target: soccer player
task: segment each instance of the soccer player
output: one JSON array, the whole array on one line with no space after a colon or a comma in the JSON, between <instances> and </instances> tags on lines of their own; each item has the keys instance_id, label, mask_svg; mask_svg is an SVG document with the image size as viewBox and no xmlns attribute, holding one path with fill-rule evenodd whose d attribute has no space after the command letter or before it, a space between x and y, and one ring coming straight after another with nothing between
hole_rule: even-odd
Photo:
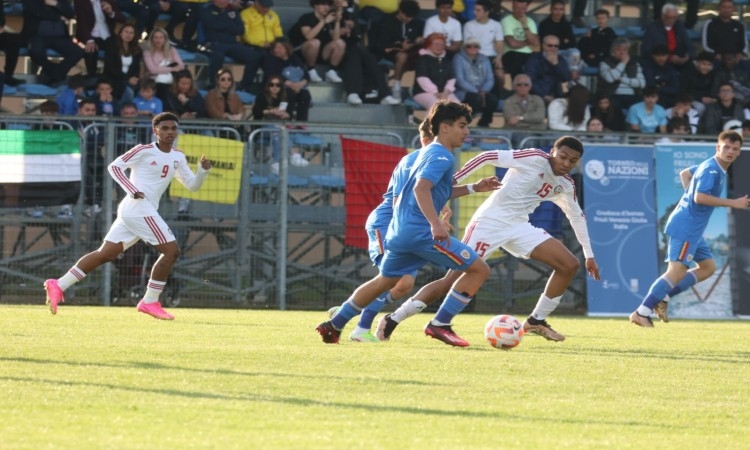
<instances>
[{"instance_id":1,"label":"soccer player","mask_svg":"<svg viewBox=\"0 0 750 450\"><path fill-rule=\"evenodd\" d=\"M453 187L454 158L452 151L461 146L469 131L468 124L471 120L471 108L467 105L444 100L440 100L433 105L426 119L435 138L433 143L419 151L404 181L401 193L394 201L393 216L386 235L384 256L379 268L380 274L357 288L348 300L344 302L331 320L320 324L315 328L325 343L338 343L341 331L349 320L358 314L381 294L394 287L400 278L417 270L428 261L463 272L446 297L446 309L425 330L426 334L445 341L453 340L453 334L450 323L451 317L461 311L481 286L489 274L489 267L471 249L449 234L449 229L438 214L444 204L452 197L483 190L487 191L497 189L499 183L495 177L486 178L473 185Z\"/></svg>"},{"instance_id":2,"label":"soccer player","mask_svg":"<svg viewBox=\"0 0 750 450\"><path fill-rule=\"evenodd\" d=\"M654 311L663 322L668 322L667 305L670 298L688 289L695 284L708 278L715 272L716 266L711 249L702 237L714 208L720 206L746 210L750 205L748 195L733 199L720 198L726 179L726 172L730 165L739 157L743 140L740 134L732 130L719 133L715 155L696 166L684 169L680 173L681 182L686 189L680 201L670 215L665 226L664 233L669 237L667 253L667 271L653 283L642 303L629 317L631 323L644 327L654 327L650 316ZM689 269L694 260L696 267Z\"/></svg>"},{"instance_id":3,"label":"soccer player","mask_svg":"<svg viewBox=\"0 0 750 450\"><path fill-rule=\"evenodd\" d=\"M485 259L500 247L514 256L539 261L551 266L553 271L534 309L523 325L524 329L553 341L563 341L566 337L552 328L546 320L559 303L563 294L579 268L579 260L558 240L553 238L544 230L529 223L528 216L543 201L551 201L560 206L571 224L584 253L586 271L596 279L600 279L599 271L590 242L585 217L577 201L574 183L568 174L577 164L583 153L583 144L574 137L564 136L556 140L549 154L537 149L486 151L469 161L454 176L455 181L462 180L484 165L489 164L509 169L502 182L502 187L485 200L475 212L466 229L463 242ZM388 340L397 325L405 319L420 312L428 305L440 298L459 275L451 269L445 277L426 285L392 314L387 315L379 321L376 336L382 340ZM468 346L468 342L458 337L451 345Z\"/></svg>"},{"instance_id":4,"label":"soccer player","mask_svg":"<svg viewBox=\"0 0 750 450\"><path fill-rule=\"evenodd\" d=\"M366 224L366 229L369 240L369 255L375 266L379 266L385 252L384 241L393 213L394 198L398 198L403 181L418 154L418 150L403 157L393 172L386 191L383 196L383 200L369 215ZM362 310L357 326L350 335L350 341L374 343L380 342L370 331L374 319L386 304L390 303L411 293L414 286L417 270L402 276L393 288L379 295L375 300ZM423 148L429 145L434 138L430 130L430 123L425 120L419 125L420 140Z\"/></svg>"},{"instance_id":5,"label":"soccer player","mask_svg":"<svg viewBox=\"0 0 750 450\"><path fill-rule=\"evenodd\" d=\"M111 262L140 239L151 245L161 253L153 267L144 298L137 304L137 310L158 319L171 320L175 318L162 308L159 302L159 296L164 289L168 277L181 251L172 232L157 210L161 196L173 178L177 178L188 190L195 191L201 187L212 164L203 154L200 159L197 174L192 172L183 153L173 147L178 131L179 118L174 114L166 112L156 115L152 120L153 133L157 138L156 142L136 146L114 160L108 167L109 173L127 194L118 207L118 213L100 248L81 257L73 267L59 279L47 279L44 284L47 301L52 314L56 314L59 302L64 302L64 291L87 276L92 271L107 262ZM129 178L124 172L130 169Z\"/></svg>"}]
</instances>

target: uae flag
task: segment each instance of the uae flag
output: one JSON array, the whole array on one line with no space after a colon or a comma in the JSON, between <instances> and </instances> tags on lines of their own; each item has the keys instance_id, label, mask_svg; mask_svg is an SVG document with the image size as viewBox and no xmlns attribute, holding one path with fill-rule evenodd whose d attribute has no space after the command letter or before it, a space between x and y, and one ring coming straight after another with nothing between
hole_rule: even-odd
<instances>
[{"instance_id":1,"label":"uae flag","mask_svg":"<svg viewBox=\"0 0 750 450\"><path fill-rule=\"evenodd\" d=\"M76 203L81 187L81 161L80 138L75 130L43 130L37 131L15 130L0 130L0 207L24 207L49 206Z\"/></svg>"}]
</instances>

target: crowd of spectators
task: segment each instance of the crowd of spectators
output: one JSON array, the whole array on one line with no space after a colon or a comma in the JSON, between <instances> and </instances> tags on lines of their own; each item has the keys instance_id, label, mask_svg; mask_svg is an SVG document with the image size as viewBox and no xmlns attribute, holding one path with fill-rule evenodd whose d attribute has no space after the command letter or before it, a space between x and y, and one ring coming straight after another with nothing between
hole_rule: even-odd
<instances>
[{"instance_id":1,"label":"crowd of spectators","mask_svg":"<svg viewBox=\"0 0 750 450\"><path fill-rule=\"evenodd\" d=\"M434 11L423 11L416 0L309 0L310 9L285 30L273 0L27 0L23 2L23 26L19 34L7 29L0 34L0 48L6 55L5 73L0 80L11 87L23 83L14 73L20 49L27 48L29 57L39 66L38 81L51 87L68 86L57 98L59 114L79 114L82 99L90 100L96 115L119 116L126 110L142 118L168 110L184 118L217 118L238 122L237 129L250 130L247 120L307 122L312 102L310 83L342 83L348 104L376 103L398 105L409 95L418 108L428 109L439 99L467 102L476 113L478 127L492 127L495 114L502 111L505 128L523 130L549 129L584 131L592 126L603 130L660 133L686 129L689 134L713 134L750 118L750 65L744 24L735 18L735 4L730 0L719 1L717 15L704 23L700 43L691 40L688 30L696 23L683 24L677 5L655 1L655 19L646 26L640 43L618 35L609 25L610 12L603 8L594 13L596 24L578 39L572 26L580 24L581 1L570 5L575 17L568 21L564 0L552 0L548 16L537 22L527 14L528 1L512 0L507 14L503 15L499 0L478 0L466 4L452 0L435 0ZM182 59L178 49L206 54L209 77L197 80ZM246 109L237 91L254 92L257 105ZM82 61L86 72L69 77L72 68ZM227 65L243 67L238 81ZM404 86L404 75L413 71L412 87ZM165 28L158 27L158 17L169 15ZM0 8L0 26L6 21Z\"/></svg>"}]
</instances>

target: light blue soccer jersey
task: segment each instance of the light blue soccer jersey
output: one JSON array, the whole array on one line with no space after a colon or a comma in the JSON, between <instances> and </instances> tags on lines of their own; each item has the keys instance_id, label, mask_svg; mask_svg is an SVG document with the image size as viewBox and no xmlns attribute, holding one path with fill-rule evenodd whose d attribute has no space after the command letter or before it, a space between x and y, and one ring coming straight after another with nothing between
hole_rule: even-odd
<instances>
[{"instance_id":1,"label":"light blue soccer jersey","mask_svg":"<svg viewBox=\"0 0 750 450\"><path fill-rule=\"evenodd\" d=\"M369 214L365 227L369 230L381 230L386 231L391 221L393 214L393 198L399 196L411 168L419 153L418 150L404 156L399 162L392 174L386 191L383 195L383 201Z\"/></svg>"},{"instance_id":2,"label":"light blue soccer jersey","mask_svg":"<svg viewBox=\"0 0 750 450\"><path fill-rule=\"evenodd\" d=\"M451 152L439 143L433 143L418 152L415 160L404 178L403 183L395 187L398 198L395 203L393 216L386 237L386 246L390 249L392 245L410 247L427 242L432 242L432 237L430 225L420 209L413 191L418 179L425 179L434 184L431 193L435 210L439 212L450 198L452 193L453 185L454 158Z\"/></svg>"},{"instance_id":3,"label":"light blue soccer jersey","mask_svg":"<svg viewBox=\"0 0 750 450\"><path fill-rule=\"evenodd\" d=\"M690 168L693 176L689 186L678 204L669 217L665 229L665 234L677 239L688 241L699 239L704 233L711 215L715 207L697 204L694 199L696 193L700 193L718 197L722 196L726 178L726 173L714 156L696 166Z\"/></svg>"}]
</instances>

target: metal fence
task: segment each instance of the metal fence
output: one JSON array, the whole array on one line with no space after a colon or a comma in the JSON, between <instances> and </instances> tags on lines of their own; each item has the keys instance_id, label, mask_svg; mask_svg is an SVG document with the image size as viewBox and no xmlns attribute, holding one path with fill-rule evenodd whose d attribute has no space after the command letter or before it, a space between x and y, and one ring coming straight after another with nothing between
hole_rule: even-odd
<instances>
[{"instance_id":1,"label":"metal fence","mask_svg":"<svg viewBox=\"0 0 750 450\"><path fill-rule=\"evenodd\" d=\"M322 126L291 128L270 123L235 124L197 121L184 123L177 146L185 151L194 171L199 154L206 154L216 166L194 199L173 185L163 199L159 211L172 228L183 252L161 298L168 306L243 307L290 309L323 309L347 299L353 289L376 274L362 245L351 245L352 238L365 229L346 229L352 211L365 208L358 196L350 193L352 180L345 179L345 161L348 154L364 148L419 146L416 127L399 128ZM93 118L96 122L80 122L75 119L51 121L32 116L4 119L2 130L74 129L80 134L81 176L80 193L75 204L39 207L25 201L0 209L0 303L44 301L43 280L63 275L82 255L98 247L111 224L122 193L106 172L106 164L135 145L152 140L150 124ZM116 263L105 265L66 292L66 302L90 304L134 304L142 297L156 253L143 243L126 251ZM544 286L549 268L499 253L489 260L494 273L479 293L475 308L494 311L508 310L523 300L535 301ZM457 161L462 164L478 152L493 148L510 148L515 136L505 130L476 130L464 148L456 151ZM455 226L458 234L487 194L479 194L452 201ZM393 167L382 167L382 154L375 150L360 151L360 161L373 177L387 180ZM582 272L563 300L571 305L586 302ZM554 141L561 133L548 132L525 137L522 145L540 145ZM422 284L442 275L442 268L427 267L416 282ZM580 252L564 221L561 237L580 257ZM622 144L644 136L623 134L615 136ZM374 187L382 194L388 181Z\"/></svg>"}]
</instances>

